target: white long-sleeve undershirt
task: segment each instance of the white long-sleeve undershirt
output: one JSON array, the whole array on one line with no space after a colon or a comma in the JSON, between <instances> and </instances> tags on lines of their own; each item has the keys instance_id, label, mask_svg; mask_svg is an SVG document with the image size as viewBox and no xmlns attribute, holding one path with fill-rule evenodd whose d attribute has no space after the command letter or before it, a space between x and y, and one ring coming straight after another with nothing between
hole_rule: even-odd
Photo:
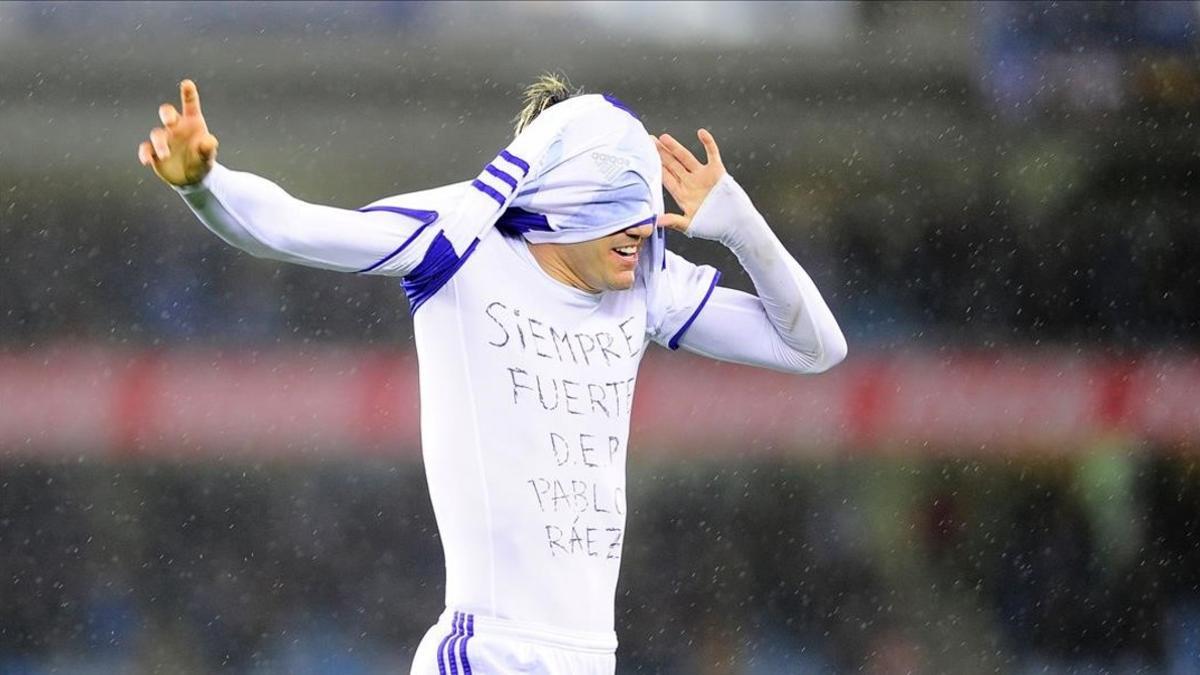
<instances>
[{"instance_id":1,"label":"white long-sleeve undershirt","mask_svg":"<svg viewBox=\"0 0 1200 675\"><path fill-rule=\"evenodd\" d=\"M275 183L251 173L233 171L217 163L200 184L176 189L204 225L224 241L254 256L336 271L361 272L391 276L405 276L420 263L426 249L437 233L431 228L423 228L420 221L387 211L364 212L309 203L293 197Z\"/></svg>"},{"instance_id":2,"label":"white long-sleeve undershirt","mask_svg":"<svg viewBox=\"0 0 1200 675\"><path fill-rule=\"evenodd\" d=\"M693 218L687 231L689 236L719 241L733 251L754 284L757 296L726 288L717 287L679 344L689 351L713 358L791 372L822 372L844 360L848 346L837 323L813 281L777 238L745 193L731 176L725 175L709 194Z\"/></svg>"},{"instance_id":3,"label":"white long-sleeve undershirt","mask_svg":"<svg viewBox=\"0 0 1200 675\"><path fill-rule=\"evenodd\" d=\"M786 250L737 183L727 174L708 196L690 224L688 235L719 241L732 250L753 281L758 296L727 288L716 288L678 344L686 350L713 358L790 372L822 372L845 358L847 344L834 318L812 280ZM204 225L227 243L256 256L331 270L403 276L418 266L437 231L411 218L387 212L364 212L313 204L294 198L275 183L250 173L233 171L217 164L200 184L177 190Z\"/></svg>"}]
</instances>

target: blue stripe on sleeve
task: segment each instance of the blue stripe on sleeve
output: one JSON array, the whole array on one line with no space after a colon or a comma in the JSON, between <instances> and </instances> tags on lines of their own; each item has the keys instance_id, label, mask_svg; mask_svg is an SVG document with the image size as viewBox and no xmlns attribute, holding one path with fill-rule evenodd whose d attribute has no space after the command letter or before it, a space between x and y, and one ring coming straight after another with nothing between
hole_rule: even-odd
<instances>
[{"instance_id":1,"label":"blue stripe on sleeve","mask_svg":"<svg viewBox=\"0 0 1200 675\"><path fill-rule=\"evenodd\" d=\"M506 150L501 150L499 156L521 169L523 173L523 176L528 174L530 167L529 163Z\"/></svg>"},{"instance_id":2,"label":"blue stripe on sleeve","mask_svg":"<svg viewBox=\"0 0 1200 675\"><path fill-rule=\"evenodd\" d=\"M437 220L439 214L435 211L403 208L404 207L380 206L369 206L358 209L362 213L375 212L387 212L407 216L421 221L422 225L396 249L372 265L356 271L356 274L366 273L376 269L399 254L419 236L423 230Z\"/></svg>"},{"instance_id":3,"label":"blue stripe on sleeve","mask_svg":"<svg viewBox=\"0 0 1200 675\"><path fill-rule=\"evenodd\" d=\"M511 189L516 189L518 182L516 178L498 168L491 164L490 164L485 167L485 171L509 185Z\"/></svg>"},{"instance_id":4,"label":"blue stripe on sleeve","mask_svg":"<svg viewBox=\"0 0 1200 675\"><path fill-rule=\"evenodd\" d=\"M376 206L368 206L357 209L360 212L389 212L407 216L421 221L426 224L430 224L439 217L438 211L415 209L401 207L381 205Z\"/></svg>"},{"instance_id":5,"label":"blue stripe on sleeve","mask_svg":"<svg viewBox=\"0 0 1200 675\"><path fill-rule=\"evenodd\" d=\"M721 276L721 272L716 270L712 280L708 289L702 300L689 318L677 332L672 337L668 343L668 347L672 350L678 349L680 339L685 334L706 304L711 296Z\"/></svg>"},{"instance_id":6,"label":"blue stripe on sleeve","mask_svg":"<svg viewBox=\"0 0 1200 675\"><path fill-rule=\"evenodd\" d=\"M500 193L490 186L477 179L474 179L471 184L474 188L486 194L495 200L502 206L506 203L506 198Z\"/></svg>"}]
</instances>

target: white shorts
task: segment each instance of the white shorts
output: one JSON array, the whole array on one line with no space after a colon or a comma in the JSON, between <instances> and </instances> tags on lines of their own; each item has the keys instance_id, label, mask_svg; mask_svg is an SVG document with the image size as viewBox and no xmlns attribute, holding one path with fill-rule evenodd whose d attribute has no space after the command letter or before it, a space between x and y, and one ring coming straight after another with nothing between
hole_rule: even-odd
<instances>
[{"instance_id":1,"label":"white shorts","mask_svg":"<svg viewBox=\"0 0 1200 675\"><path fill-rule=\"evenodd\" d=\"M427 632L417 649L411 668L411 675L506 675L512 673L544 675L613 675L615 667L616 634L608 635L557 630L549 627L487 617L447 609L436 624Z\"/></svg>"}]
</instances>

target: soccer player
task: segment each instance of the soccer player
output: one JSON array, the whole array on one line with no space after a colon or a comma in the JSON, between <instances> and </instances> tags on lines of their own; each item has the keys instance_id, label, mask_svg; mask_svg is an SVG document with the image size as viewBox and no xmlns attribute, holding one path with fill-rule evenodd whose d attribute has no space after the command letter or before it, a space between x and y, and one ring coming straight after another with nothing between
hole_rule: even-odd
<instances>
[{"instance_id":1,"label":"soccer player","mask_svg":"<svg viewBox=\"0 0 1200 675\"><path fill-rule=\"evenodd\" d=\"M345 272L399 277L411 304L418 357L424 466L446 558L446 611L417 647L412 673L536 673L609 674L615 670L614 600L625 527L625 472L629 419L638 365L650 341L723 360L797 373L823 372L845 357L846 341L817 289L724 168L712 134L697 132L708 159L702 163L670 135L650 136L630 108L611 96L574 94L560 79L545 77L528 90L515 139L471 181L383 199L356 211L304 203L266 179L217 164L217 138L208 131L195 84L181 83L182 111L166 103L159 108L161 123L138 148L139 160L175 189L214 234L253 255ZM664 228L720 242L732 250L753 281L756 295L717 286L719 273L666 251ZM663 213L663 185L681 207L682 214Z\"/></svg>"}]
</instances>

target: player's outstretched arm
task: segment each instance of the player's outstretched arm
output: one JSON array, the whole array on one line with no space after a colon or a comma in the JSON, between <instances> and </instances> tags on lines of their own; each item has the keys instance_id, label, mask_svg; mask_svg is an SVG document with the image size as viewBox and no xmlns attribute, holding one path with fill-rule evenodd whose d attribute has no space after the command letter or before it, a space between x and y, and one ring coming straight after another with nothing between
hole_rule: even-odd
<instances>
[{"instance_id":1,"label":"player's outstretched arm","mask_svg":"<svg viewBox=\"0 0 1200 675\"><path fill-rule=\"evenodd\" d=\"M755 284L757 296L717 287L679 343L687 350L715 358L794 372L823 372L845 358L847 343L834 317L810 277L776 237L739 185L725 171L715 139L702 128L697 134L706 151L706 163L702 163L678 141L666 134L655 139L663 165L663 183L684 213L663 215L659 222L666 227L697 237L719 241L732 250Z\"/></svg>"},{"instance_id":2,"label":"player's outstretched arm","mask_svg":"<svg viewBox=\"0 0 1200 675\"><path fill-rule=\"evenodd\" d=\"M332 270L403 276L418 265L436 233L426 222L392 211L362 212L307 203L295 198L269 180L248 173L229 170L216 162L217 139L209 130L202 112L197 87L190 79L180 83L182 112L167 102L158 108L162 126L155 128L138 148L139 161L179 192L192 210L209 229L232 245L257 256Z\"/></svg>"}]
</instances>

